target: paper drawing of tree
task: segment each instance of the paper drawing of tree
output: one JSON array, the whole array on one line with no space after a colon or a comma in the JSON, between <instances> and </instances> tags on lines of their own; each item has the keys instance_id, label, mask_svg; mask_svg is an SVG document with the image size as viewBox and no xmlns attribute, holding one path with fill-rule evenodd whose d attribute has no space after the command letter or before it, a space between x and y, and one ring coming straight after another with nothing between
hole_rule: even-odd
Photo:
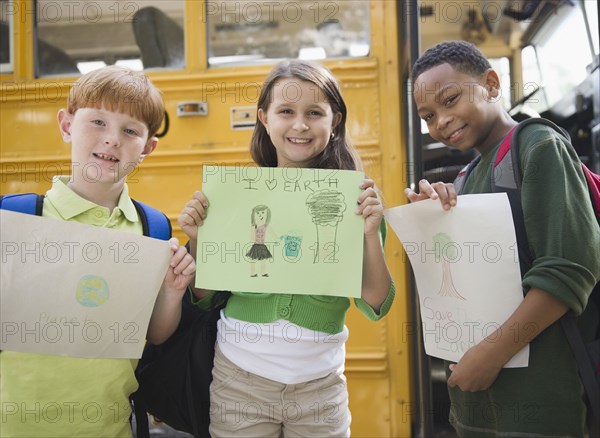
<instances>
[{"instance_id":1,"label":"paper drawing of tree","mask_svg":"<svg viewBox=\"0 0 600 438\"><path fill-rule=\"evenodd\" d=\"M456 298L462 300L466 300L456 289L453 283L450 267L450 260L456 260L458 255L455 245L451 245L453 242L449 235L443 233L439 233L433 236L433 241L437 260L442 259L442 283L438 295Z\"/></svg>"},{"instance_id":2,"label":"paper drawing of tree","mask_svg":"<svg viewBox=\"0 0 600 438\"><path fill-rule=\"evenodd\" d=\"M336 262L335 256L338 248L336 240L338 224L343 220L343 213L346 209L346 205L344 197L342 193L333 190L323 189L310 194L306 200L306 204L313 223L315 224L317 232L317 241L315 247L313 264L321 260L328 262Z\"/></svg>"}]
</instances>

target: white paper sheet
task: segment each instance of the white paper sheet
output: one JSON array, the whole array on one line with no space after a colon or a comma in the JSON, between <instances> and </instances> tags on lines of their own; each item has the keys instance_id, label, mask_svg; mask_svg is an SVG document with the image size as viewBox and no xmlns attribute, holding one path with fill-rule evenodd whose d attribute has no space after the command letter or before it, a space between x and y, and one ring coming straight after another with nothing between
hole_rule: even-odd
<instances>
[{"instance_id":1,"label":"white paper sheet","mask_svg":"<svg viewBox=\"0 0 600 438\"><path fill-rule=\"evenodd\" d=\"M0 214L1 273L0 306L0 350L95 358L140 358L143 350L148 324L157 295L167 270L171 252L167 242L121 231L23 214L2 210Z\"/></svg>"},{"instance_id":2,"label":"white paper sheet","mask_svg":"<svg viewBox=\"0 0 600 438\"><path fill-rule=\"evenodd\" d=\"M468 349L496 330L514 311L523 300L515 232L508 197L503 193L459 196L457 206L449 211L444 211L439 201L427 200L385 210L384 216L402 243L415 274L420 304L425 350L428 355L457 362ZM528 345L514 356L504 367L524 367L528 366L529 350Z\"/></svg>"}]
</instances>

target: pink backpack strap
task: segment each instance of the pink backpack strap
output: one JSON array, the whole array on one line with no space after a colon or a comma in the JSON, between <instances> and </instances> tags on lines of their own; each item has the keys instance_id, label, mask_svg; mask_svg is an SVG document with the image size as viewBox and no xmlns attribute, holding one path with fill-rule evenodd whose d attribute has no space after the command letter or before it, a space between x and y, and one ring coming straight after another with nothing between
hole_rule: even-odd
<instances>
[{"instance_id":1,"label":"pink backpack strap","mask_svg":"<svg viewBox=\"0 0 600 438\"><path fill-rule=\"evenodd\" d=\"M509 151L511 146L511 140L516 127L515 125L508 133L503 140L497 153L495 160L494 167L496 167Z\"/></svg>"},{"instance_id":2,"label":"pink backpack strap","mask_svg":"<svg viewBox=\"0 0 600 438\"><path fill-rule=\"evenodd\" d=\"M582 163L582 169L587 181L589 191L595 213L598 220L600 223L600 175L594 173Z\"/></svg>"}]
</instances>

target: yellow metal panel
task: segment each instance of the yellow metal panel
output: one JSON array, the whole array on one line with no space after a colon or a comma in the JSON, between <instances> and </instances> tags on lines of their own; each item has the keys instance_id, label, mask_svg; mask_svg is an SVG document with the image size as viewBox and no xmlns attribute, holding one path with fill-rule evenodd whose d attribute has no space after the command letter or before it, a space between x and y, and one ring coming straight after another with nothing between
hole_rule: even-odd
<instances>
[{"instance_id":1,"label":"yellow metal panel","mask_svg":"<svg viewBox=\"0 0 600 438\"><path fill-rule=\"evenodd\" d=\"M400 2L379 0L371 2L372 44L372 55L381 62L380 76L379 99L385 112L381 116L382 172L382 186L386 204L390 206L396 206L406 202L403 191L406 186L406 149L402 142L404 129L402 125L404 109L402 105L400 74L400 39L402 22L399 17ZM391 427L390 436L407 437L411 435L411 416L407 415L405 407L411 404L411 376L410 345L402 335L402 329L409 321L407 265L402 260L403 249L395 234L390 231L385 250L387 263L397 287L397 294L393 312L386 318L389 329L387 340L390 370L389 379L390 391Z\"/></svg>"}]
</instances>

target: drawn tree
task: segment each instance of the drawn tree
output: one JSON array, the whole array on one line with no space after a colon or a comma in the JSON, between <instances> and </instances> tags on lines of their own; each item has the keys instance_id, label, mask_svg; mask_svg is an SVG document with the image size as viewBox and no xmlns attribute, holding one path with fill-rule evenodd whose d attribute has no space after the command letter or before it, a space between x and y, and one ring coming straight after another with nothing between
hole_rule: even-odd
<instances>
[{"instance_id":1,"label":"drawn tree","mask_svg":"<svg viewBox=\"0 0 600 438\"><path fill-rule=\"evenodd\" d=\"M312 193L307 197L306 204L310 215L317 231L317 241L315 247L313 263L317 263L321 259L328 262L336 262L335 256L338 248L336 241L338 224L343 220L343 214L347 207L342 193L328 189L324 189Z\"/></svg>"},{"instance_id":2,"label":"drawn tree","mask_svg":"<svg viewBox=\"0 0 600 438\"><path fill-rule=\"evenodd\" d=\"M434 247L437 261L441 258L442 264L442 283L438 295L451 297L463 300L466 300L456 289L453 283L450 267L450 260L454 261L459 256L455 246L450 244L454 243L450 237L444 233L437 233L433 238Z\"/></svg>"}]
</instances>

